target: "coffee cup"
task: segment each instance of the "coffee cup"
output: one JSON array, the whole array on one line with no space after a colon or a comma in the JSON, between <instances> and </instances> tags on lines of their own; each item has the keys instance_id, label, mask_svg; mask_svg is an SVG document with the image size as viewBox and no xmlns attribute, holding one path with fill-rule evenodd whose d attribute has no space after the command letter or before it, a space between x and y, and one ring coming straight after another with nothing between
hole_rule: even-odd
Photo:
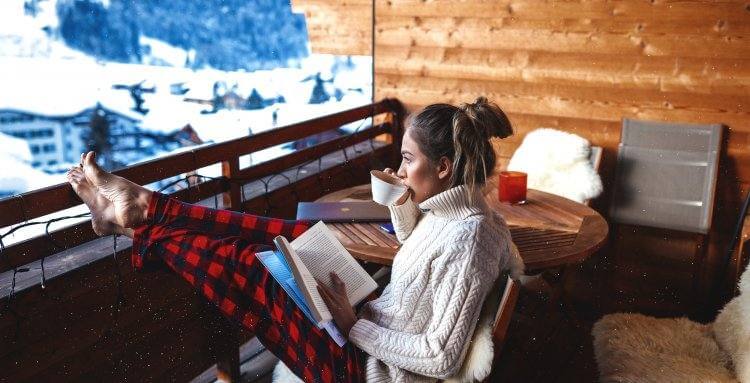
<instances>
[{"instance_id":1,"label":"coffee cup","mask_svg":"<svg viewBox=\"0 0 750 383\"><path fill-rule=\"evenodd\" d=\"M402 197L407 190L406 186L402 184L399 178L379 170L371 170L371 180L373 201L379 204L387 206L392 205Z\"/></svg>"}]
</instances>

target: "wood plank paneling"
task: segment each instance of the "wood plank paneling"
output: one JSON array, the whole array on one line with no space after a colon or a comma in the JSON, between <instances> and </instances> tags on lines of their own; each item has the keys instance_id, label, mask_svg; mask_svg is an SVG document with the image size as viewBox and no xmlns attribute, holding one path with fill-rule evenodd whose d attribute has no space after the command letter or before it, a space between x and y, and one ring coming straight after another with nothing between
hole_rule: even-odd
<instances>
[{"instance_id":1,"label":"wood plank paneling","mask_svg":"<svg viewBox=\"0 0 750 383\"><path fill-rule=\"evenodd\" d=\"M558 116L583 119L587 118L605 121L620 121L623 117L651 120L673 121L710 122L720 121L731 126L740 125L744 122L750 120L750 111L745 103L746 96L732 95L717 95L696 100L690 93L658 92L636 89L614 89L603 87L589 87L540 83L488 81L382 74L378 78L379 91L391 93L404 94L408 100L417 103L429 103L438 98L455 104L473 99L478 94L485 95L499 104L506 112Z\"/></svg>"},{"instance_id":2,"label":"wood plank paneling","mask_svg":"<svg viewBox=\"0 0 750 383\"><path fill-rule=\"evenodd\" d=\"M663 91L709 94L747 96L747 90L750 85L750 68L740 59L689 58L681 57L648 57L592 53L584 54L521 50L450 48L432 48L413 46L378 46L377 74L407 75L440 78L492 81L555 84L592 87L605 87L611 89L641 89L656 93Z\"/></svg>"},{"instance_id":3,"label":"wood plank paneling","mask_svg":"<svg viewBox=\"0 0 750 383\"><path fill-rule=\"evenodd\" d=\"M313 52L340 55L372 55L372 2L368 0L292 0L292 11L305 14L309 39Z\"/></svg>"},{"instance_id":4,"label":"wood plank paneling","mask_svg":"<svg viewBox=\"0 0 750 383\"><path fill-rule=\"evenodd\" d=\"M490 0L459 1L455 0L383 0L377 2L379 15L428 16L442 16L449 15L457 17L483 18L513 17L518 19L531 20L579 19L590 20L607 19L660 22L673 19L697 22L708 19L743 22L748 12L747 5L744 1L727 1L723 2L707 1L666 1L662 0L646 1L607 1L603 0L585 1Z\"/></svg>"}]
</instances>

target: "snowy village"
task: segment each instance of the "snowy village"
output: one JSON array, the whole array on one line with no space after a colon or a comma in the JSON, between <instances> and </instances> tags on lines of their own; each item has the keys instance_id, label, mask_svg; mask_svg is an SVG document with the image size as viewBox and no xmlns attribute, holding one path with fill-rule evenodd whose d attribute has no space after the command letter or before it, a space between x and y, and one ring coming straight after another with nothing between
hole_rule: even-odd
<instances>
[{"instance_id":1,"label":"snowy village","mask_svg":"<svg viewBox=\"0 0 750 383\"><path fill-rule=\"evenodd\" d=\"M0 0L0 382L110 382L273 383L420 382L639 383L694 382L750 383L750 3L741 0Z\"/></svg>"}]
</instances>

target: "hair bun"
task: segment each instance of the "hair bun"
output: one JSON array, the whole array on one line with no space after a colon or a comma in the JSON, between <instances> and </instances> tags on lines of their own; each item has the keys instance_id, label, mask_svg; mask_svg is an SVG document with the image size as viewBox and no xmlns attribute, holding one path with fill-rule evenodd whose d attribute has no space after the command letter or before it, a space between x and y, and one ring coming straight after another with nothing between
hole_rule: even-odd
<instances>
[{"instance_id":1,"label":"hair bun","mask_svg":"<svg viewBox=\"0 0 750 383\"><path fill-rule=\"evenodd\" d=\"M509 120L505 113L494 103L490 102L486 97L480 96L472 103L468 104L464 103L459 107L466 115L477 129L488 138L495 137L504 138L513 134L512 128Z\"/></svg>"}]
</instances>

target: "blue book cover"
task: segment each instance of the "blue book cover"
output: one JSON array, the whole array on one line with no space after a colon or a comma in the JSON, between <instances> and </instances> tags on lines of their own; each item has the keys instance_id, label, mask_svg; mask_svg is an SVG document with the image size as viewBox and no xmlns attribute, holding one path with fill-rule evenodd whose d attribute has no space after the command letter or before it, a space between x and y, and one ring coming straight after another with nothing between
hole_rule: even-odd
<instances>
[{"instance_id":1,"label":"blue book cover","mask_svg":"<svg viewBox=\"0 0 750 383\"><path fill-rule=\"evenodd\" d=\"M316 322L294 278L290 268L283 256L279 251L266 251L255 254L256 256L264 265L276 280L293 300L306 316L310 320L314 323Z\"/></svg>"},{"instance_id":2,"label":"blue book cover","mask_svg":"<svg viewBox=\"0 0 750 383\"><path fill-rule=\"evenodd\" d=\"M314 318L294 278L290 268L283 256L279 251L266 251L255 254L256 256L292 299L309 320L320 328L324 328L337 344L341 347L348 341L346 339L332 321L323 322L318 324Z\"/></svg>"}]
</instances>

